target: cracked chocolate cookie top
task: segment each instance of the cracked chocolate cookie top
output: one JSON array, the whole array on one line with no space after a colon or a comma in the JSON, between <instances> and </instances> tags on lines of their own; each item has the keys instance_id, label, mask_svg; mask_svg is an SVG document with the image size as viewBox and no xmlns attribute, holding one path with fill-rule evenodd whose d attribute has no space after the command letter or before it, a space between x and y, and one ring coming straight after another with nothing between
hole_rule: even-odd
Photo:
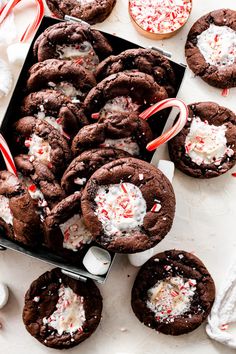
<instances>
[{"instance_id":1,"label":"cracked chocolate cookie top","mask_svg":"<svg viewBox=\"0 0 236 354\"><path fill-rule=\"evenodd\" d=\"M4 230L4 234L8 237L18 242L30 247L34 247L38 245L41 240L40 219L33 201L27 189L24 184L22 184L19 178L7 171L0 171L0 201L1 205L0 216L0 228Z\"/></svg>"},{"instance_id":2,"label":"cracked chocolate cookie top","mask_svg":"<svg viewBox=\"0 0 236 354\"><path fill-rule=\"evenodd\" d=\"M209 314L215 298L215 289L214 282L208 271L204 265L197 257L190 253L184 251L174 250L169 250L156 255L146 262L141 268L136 278L133 286L131 303L133 311L139 320L145 325L161 333L173 335L178 335L190 332L199 327Z\"/></svg>"},{"instance_id":3,"label":"cracked chocolate cookie top","mask_svg":"<svg viewBox=\"0 0 236 354\"><path fill-rule=\"evenodd\" d=\"M210 85L221 88L230 88L236 86L236 11L228 9L221 9L209 13L198 20L191 29L188 35L185 50L187 61L190 68L197 76L199 76Z\"/></svg>"},{"instance_id":4,"label":"cracked chocolate cookie top","mask_svg":"<svg viewBox=\"0 0 236 354\"><path fill-rule=\"evenodd\" d=\"M63 274L59 268L56 268L43 274L32 283L25 296L25 303L23 311L23 320L28 332L45 346L60 349L74 347L89 337L96 329L101 319L102 305L102 298L99 290L92 280L88 279L84 282L73 279Z\"/></svg>"},{"instance_id":5,"label":"cracked chocolate cookie top","mask_svg":"<svg viewBox=\"0 0 236 354\"><path fill-rule=\"evenodd\" d=\"M216 177L226 172L236 164L236 115L228 109L212 102L201 102L189 105L189 117L185 126L179 134L169 141L169 148L170 158L181 171L193 177L202 178L207 178Z\"/></svg>"},{"instance_id":6,"label":"cracked chocolate cookie top","mask_svg":"<svg viewBox=\"0 0 236 354\"><path fill-rule=\"evenodd\" d=\"M75 158L70 164L62 176L61 185L68 195L69 194L82 190L85 186L87 182L94 172L105 164L118 159L131 156L125 151L119 149L109 148L100 148L98 149L93 149L85 151Z\"/></svg>"},{"instance_id":7,"label":"cracked chocolate cookie top","mask_svg":"<svg viewBox=\"0 0 236 354\"><path fill-rule=\"evenodd\" d=\"M165 88L170 98L175 94L175 74L169 60L157 51L155 50L144 48L139 48L137 49L129 49L124 51L117 55L112 55L107 58L101 62L98 66L95 74L98 81L100 81L112 74L125 71L130 71L134 72L137 71L145 73L151 75L157 83Z\"/></svg>"},{"instance_id":8,"label":"cracked chocolate cookie top","mask_svg":"<svg viewBox=\"0 0 236 354\"><path fill-rule=\"evenodd\" d=\"M76 60L87 69L92 72L95 71L99 61L103 59L112 53L112 49L106 38L104 37L102 33L89 27L90 26L72 22L61 22L47 28L35 41L33 51L39 62L49 59Z\"/></svg>"},{"instance_id":9,"label":"cracked chocolate cookie top","mask_svg":"<svg viewBox=\"0 0 236 354\"><path fill-rule=\"evenodd\" d=\"M26 84L27 91L32 92L39 91L47 88L62 92L66 96L70 97L73 103L78 103L84 100L85 97L91 88L96 85L96 81L93 74L87 70L81 65L74 61L67 61L55 59L50 59L34 64L29 70L29 77Z\"/></svg>"},{"instance_id":10,"label":"cracked chocolate cookie top","mask_svg":"<svg viewBox=\"0 0 236 354\"><path fill-rule=\"evenodd\" d=\"M109 116L115 113L134 112L134 111L141 112L145 107L160 101L168 97L165 88L157 84L152 76L141 72L117 72L119 73L113 74L99 82L88 94L84 102L84 107L85 113L89 119L92 113L99 113L99 117L104 117Z\"/></svg>"},{"instance_id":11,"label":"cracked chocolate cookie top","mask_svg":"<svg viewBox=\"0 0 236 354\"><path fill-rule=\"evenodd\" d=\"M73 137L80 128L88 123L87 119L82 111L77 104L73 103L73 101L62 93L61 92L47 89L40 91L31 93L25 97L22 103L21 110L22 116L29 116L34 115L35 117L47 122L48 123L58 130L60 134L64 135L68 140Z\"/></svg>"},{"instance_id":12,"label":"cracked chocolate cookie top","mask_svg":"<svg viewBox=\"0 0 236 354\"><path fill-rule=\"evenodd\" d=\"M87 226L94 238L94 240L110 251L125 253L133 253L145 250L154 246L163 239L170 229L173 221L175 210L175 197L172 186L169 181L158 169L146 162L132 158L123 158L116 161L111 162L98 169L91 177L82 193L82 210L85 222Z\"/></svg>"},{"instance_id":13,"label":"cracked chocolate cookie top","mask_svg":"<svg viewBox=\"0 0 236 354\"><path fill-rule=\"evenodd\" d=\"M116 0L65 0L61 1L57 0L46 0L48 6L52 13L58 17L64 19L65 15L68 15L82 20L91 24L93 24L104 21L110 14L114 6L115 6Z\"/></svg>"},{"instance_id":14,"label":"cracked chocolate cookie top","mask_svg":"<svg viewBox=\"0 0 236 354\"><path fill-rule=\"evenodd\" d=\"M101 118L97 123L91 124L81 129L74 138L72 144L72 151L75 156L89 148L109 147L127 151L130 155L144 159L150 155L146 149L146 145L153 139L153 135L148 123L137 116L139 115L135 113L126 114L128 113L121 113L119 114L115 114L109 117Z\"/></svg>"}]
</instances>

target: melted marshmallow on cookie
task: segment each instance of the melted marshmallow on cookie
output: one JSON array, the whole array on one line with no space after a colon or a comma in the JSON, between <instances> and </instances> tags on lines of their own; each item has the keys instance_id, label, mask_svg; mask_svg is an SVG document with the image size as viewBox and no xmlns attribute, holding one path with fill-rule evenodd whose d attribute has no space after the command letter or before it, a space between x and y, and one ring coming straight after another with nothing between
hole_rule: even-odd
<instances>
[{"instance_id":1,"label":"melted marshmallow on cookie","mask_svg":"<svg viewBox=\"0 0 236 354\"><path fill-rule=\"evenodd\" d=\"M52 82L48 82L48 86L53 89L61 92L68 97L70 97L73 101L73 99L77 99L77 96L81 97L84 96L84 95L81 90L77 89L70 83L66 81L62 81L56 84Z\"/></svg>"},{"instance_id":2,"label":"melted marshmallow on cookie","mask_svg":"<svg viewBox=\"0 0 236 354\"><path fill-rule=\"evenodd\" d=\"M129 232L140 227L143 223L143 220L146 214L146 203L139 188L131 183L122 183L120 184L116 184L105 186L101 186L98 188L95 200L97 207L95 213L102 224L105 232L108 235L119 235L123 232Z\"/></svg>"},{"instance_id":3,"label":"melted marshmallow on cookie","mask_svg":"<svg viewBox=\"0 0 236 354\"><path fill-rule=\"evenodd\" d=\"M68 219L65 223L59 225L62 233L64 237L63 246L64 248L69 249L73 251L78 251L78 250L83 244L87 244L91 242L92 238L91 234L85 226L83 217L79 214L75 214L72 218Z\"/></svg>"},{"instance_id":4,"label":"melted marshmallow on cookie","mask_svg":"<svg viewBox=\"0 0 236 354\"><path fill-rule=\"evenodd\" d=\"M112 116L113 114L131 112L138 111L139 107L141 106L134 102L133 102L132 98L128 96L119 96L107 101L107 102L101 110L99 114L100 118Z\"/></svg>"},{"instance_id":5,"label":"melted marshmallow on cookie","mask_svg":"<svg viewBox=\"0 0 236 354\"><path fill-rule=\"evenodd\" d=\"M8 224L14 225L13 224L13 218L9 205L9 198L6 197L2 195L0 195L0 206L1 204L0 211L0 218L1 218Z\"/></svg>"},{"instance_id":6,"label":"melted marshmallow on cookie","mask_svg":"<svg viewBox=\"0 0 236 354\"><path fill-rule=\"evenodd\" d=\"M33 156L38 160L46 161L50 162L51 147L47 141L37 135L38 134L33 133L30 138L25 141L25 146L29 149L28 154Z\"/></svg>"},{"instance_id":7,"label":"melted marshmallow on cookie","mask_svg":"<svg viewBox=\"0 0 236 354\"><path fill-rule=\"evenodd\" d=\"M80 296L73 292L73 290L69 287L64 287L64 285L61 285L58 291L58 302L56 305L56 310L48 317L43 317L43 324L51 327L55 329L60 336L64 333L68 333L71 335L78 331L81 332L84 330L82 328L85 321L85 312L83 302L84 298Z\"/></svg>"},{"instance_id":8,"label":"melted marshmallow on cookie","mask_svg":"<svg viewBox=\"0 0 236 354\"><path fill-rule=\"evenodd\" d=\"M197 37L197 45L199 49L204 57L207 63L218 66L222 67L234 64L236 56L236 31L235 31L229 27L225 26L218 26L211 24L208 29L204 31L199 35Z\"/></svg>"},{"instance_id":9,"label":"melted marshmallow on cookie","mask_svg":"<svg viewBox=\"0 0 236 354\"><path fill-rule=\"evenodd\" d=\"M139 147L137 143L133 141L132 137L127 137L129 138L111 139L105 139L105 140L101 145L100 143L100 147L111 147L123 150L134 156L138 156L140 152L140 151Z\"/></svg>"},{"instance_id":10,"label":"melted marshmallow on cookie","mask_svg":"<svg viewBox=\"0 0 236 354\"><path fill-rule=\"evenodd\" d=\"M210 125L207 121L203 121L197 117L192 119L190 130L186 138L185 143L185 148L186 154L190 157L192 161L198 165L205 164L211 164L220 165L221 161L225 155L230 156L234 155L234 151L227 146L227 140L225 135L227 128L224 124L220 126Z\"/></svg>"},{"instance_id":11,"label":"melted marshmallow on cookie","mask_svg":"<svg viewBox=\"0 0 236 354\"><path fill-rule=\"evenodd\" d=\"M175 317L183 314L190 310L191 302L196 290L196 279L185 279L179 276L175 276L177 277L172 277L161 280L156 283L154 287L153 287L148 290L148 294L147 307L155 314L155 318L160 322L173 322Z\"/></svg>"}]
</instances>

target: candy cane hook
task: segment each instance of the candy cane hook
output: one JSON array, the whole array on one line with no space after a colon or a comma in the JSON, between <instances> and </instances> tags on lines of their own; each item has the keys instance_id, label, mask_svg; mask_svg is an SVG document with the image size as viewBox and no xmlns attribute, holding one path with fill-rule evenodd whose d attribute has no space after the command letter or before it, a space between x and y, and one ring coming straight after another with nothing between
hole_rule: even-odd
<instances>
[{"instance_id":1,"label":"candy cane hook","mask_svg":"<svg viewBox=\"0 0 236 354\"><path fill-rule=\"evenodd\" d=\"M17 176L17 172L14 161L8 146L3 136L0 133L0 150L4 159L4 160L6 164L7 170L12 173L16 176Z\"/></svg>"}]
</instances>

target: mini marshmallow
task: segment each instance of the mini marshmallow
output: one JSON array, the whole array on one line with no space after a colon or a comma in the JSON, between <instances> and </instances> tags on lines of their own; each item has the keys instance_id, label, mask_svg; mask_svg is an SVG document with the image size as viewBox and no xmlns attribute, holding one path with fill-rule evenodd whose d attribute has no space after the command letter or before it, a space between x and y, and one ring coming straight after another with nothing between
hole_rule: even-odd
<instances>
[{"instance_id":1,"label":"mini marshmallow","mask_svg":"<svg viewBox=\"0 0 236 354\"><path fill-rule=\"evenodd\" d=\"M22 65L24 62L29 48L29 44L25 43L15 43L13 44L8 46L7 49L7 53L8 59L11 64Z\"/></svg>"},{"instance_id":2,"label":"mini marshmallow","mask_svg":"<svg viewBox=\"0 0 236 354\"><path fill-rule=\"evenodd\" d=\"M4 61L0 60L0 98L1 98L8 95L10 91L12 86L13 80L12 74L9 67Z\"/></svg>"},{"instance_id":3,"label":"mini marshmallow","mask_svg":"<svg viewBox=\"0 0 236 354\"><path fill-rule=\"evenodd\" d=\"M104 250L104 249L94 246L92 246L87 252L83 260L83 264L88 271L92 274L97 275L102 275L106 274L109 268L111 261L111 257L108 251Z\"/></svg>"},{"instance_id":4,"label":"mini marshmallow","mask_svg":"<svg viewBox=\"0 0 236 354\"><path fill-rule=\"evenodd\" d=\"M8 301L9 296L9 292L8 288L5 284L1 283L0 284L0 309L1 309L5 306Z\"/></svg>"}]
</instances>

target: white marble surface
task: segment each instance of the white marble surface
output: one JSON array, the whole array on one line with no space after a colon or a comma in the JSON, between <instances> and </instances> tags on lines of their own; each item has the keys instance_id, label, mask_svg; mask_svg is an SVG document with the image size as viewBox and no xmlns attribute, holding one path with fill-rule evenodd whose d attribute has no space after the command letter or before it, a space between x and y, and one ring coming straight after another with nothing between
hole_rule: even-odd
<instances>
[{"instance_id":1,"label":"white marble surface","mask_svg":"<svg viewBox=\"0 0 236 354\"><path fill-rule=\"evenodd\" d=\"M227 174L211 181L198 181L176 171L174 179L174 187L177 199L177 207L175 220L171 232L159 246L160 251L173 248L182 249L195 252L203 261L211 273L218 288L224 278L226 270L235 256L236 248L235 228L236 210L235 204L236 196L236 179L231 176L231 172L236 172L236 167ZM203 325L192 333L178 337L174 337L158 334L139 323L132 312L130 305L130 292L137 269L129 265L126 256L118 256L106 284L100 287L104 300L103 318L97 331L91 338L77 347L68 351L69 353L97 354L153 354L159 352L163 354L181 354L198 353L211 354L220 353L229 354L233 351L208 339ZM30 352L31 354L50 353L56 352L41 345L29 335L25 329L21 319L24 295L31 282L42 273L51 268L48 265L19 254L9 251L0 253L0 281L4 281L10 288L10 300L6 307L0 311L0 317L3 327L0 331L0 352L4 354L10 354ZM236 10L235 0L216 1L212 0L193 0L193 10L189 21L184 29L174 38L163 41L154 41L148 40L136 33L131 24L127 12L127 0L117 0L117 4L110 18L96 27L142 45L155 45L172 52L174 60L185 63L184 52L184 46L187 33L194 21L202 15L214 9L224 6ZM231 90L228 97L221 97L221 91L210 87L187 71L186 78L179 96L188 103L203 100L212 100L236 111L236 105L235 101L236 89ZM34 6L30 3L25 7L20 6L15 12L18 28L22 29L32 14ZM3 117L9 98L0 101L0 120ZM0 58L5 58L5 48L0 46ZM13 68L16 80L19 69Z\"/></svg>"}]
</instances>

